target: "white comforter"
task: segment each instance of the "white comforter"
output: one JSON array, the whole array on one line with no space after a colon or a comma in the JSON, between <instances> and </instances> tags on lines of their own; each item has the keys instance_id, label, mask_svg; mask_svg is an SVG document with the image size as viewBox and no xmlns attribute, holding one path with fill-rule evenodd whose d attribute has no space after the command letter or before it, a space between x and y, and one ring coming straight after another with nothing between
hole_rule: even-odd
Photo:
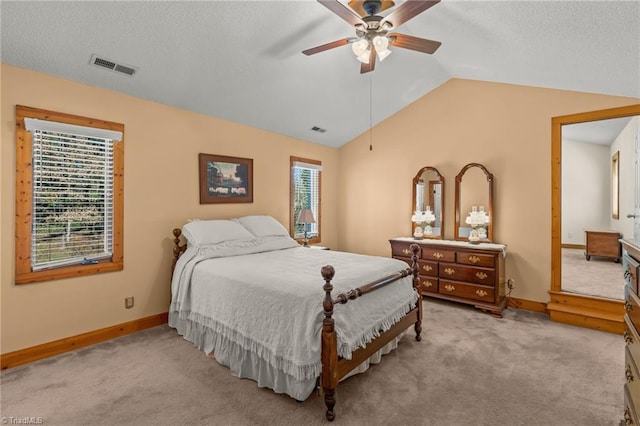
<instances>
[{"instance_id":1,"label":"white comforter","mask_svg":"<svg viewBox=\"0 0 640 426\"><path fill-rule=\"evenodd\" d=\"M180 259L174 273L169 323L183 335L188 334L184 324L210 332L218 337L199 342L199 346L207 353L214 351L221 342L231 342L256 355L273 367L299 381L317 377L321 370L321 335L323 288L324 281L320 273L322 266L329 264L335 267L333 296L406 268L406 263L395 259L296 247L239 256L220 257L205 250L188 249ZM369 342L381 332L389 328L411 309L419 297L412 286L410 276L347 304L333 307L340 356L350 358L353 351Z\"/></svg>"}]
</instances>

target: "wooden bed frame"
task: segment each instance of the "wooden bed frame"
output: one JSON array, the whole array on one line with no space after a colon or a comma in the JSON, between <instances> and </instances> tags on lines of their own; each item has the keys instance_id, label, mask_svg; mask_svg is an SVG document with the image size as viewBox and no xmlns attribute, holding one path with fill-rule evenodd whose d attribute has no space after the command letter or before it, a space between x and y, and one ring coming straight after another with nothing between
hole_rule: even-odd
<instances>
[{"instance_id":1,"label":"wooden bed frame","mask_svg":"<svg viewBox=\"0 0 640 426\"><path fill-rule=\"evenodd\" d=\"M338 295L334 299L331 294L333 287L331 283L336 270L330 265L322 267L321 274L325 282L323 289L325 293L323 303L324 317L322 326L321 347L322 370L319 380L326 407L325 417L332 422L335 418L334 407L336 403L336 393L339 380L383 347L413 324L417 341L421 341L422 321L423 314L422 309L421 297L413 308L399 321L372 341L365 348L360 348L353 352L351 360L338 357L337 338L333 316L334 305L347 303L405 277L413 274L413 288L421 295L420 280L418 276L418 253L420 249L417 244L412 244L410 248L412 252L412 267L404 269L398 272ZM174 238L173 257L171 270L172 274L178 259L186 249L186 244L182 244L180 239L181 229L173 229Z\"/></svg>"}]
</instances>

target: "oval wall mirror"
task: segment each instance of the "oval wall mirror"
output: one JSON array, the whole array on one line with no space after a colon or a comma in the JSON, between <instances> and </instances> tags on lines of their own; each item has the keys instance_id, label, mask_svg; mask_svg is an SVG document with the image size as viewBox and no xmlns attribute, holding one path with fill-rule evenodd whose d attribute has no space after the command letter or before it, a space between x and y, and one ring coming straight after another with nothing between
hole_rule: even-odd
<instances>
[{"instance_id":1,"label":"oval wall mirror","mask_svg":"<svg viewBox=\"0 0 640 426\"><path fill-rule=\"evenodd\" d=\"M413 179L412 230L414 237L420 238L443 239L443 229L444 187L444 178L436 168L427 166L422 168Z\"/></svg>"},{"instance_id":2,"label":"oval wall mirror","mask_svg":"<svg viewBox=\"0 0 640 426\"><path fill-rule=\"evenodd\" d=\"M474 242L493 242L493 227L494 223L493 212L493 176L481 163L469 163L463 167L456 177L455 190L455 240Z\"/></svg>"}]
</instances>

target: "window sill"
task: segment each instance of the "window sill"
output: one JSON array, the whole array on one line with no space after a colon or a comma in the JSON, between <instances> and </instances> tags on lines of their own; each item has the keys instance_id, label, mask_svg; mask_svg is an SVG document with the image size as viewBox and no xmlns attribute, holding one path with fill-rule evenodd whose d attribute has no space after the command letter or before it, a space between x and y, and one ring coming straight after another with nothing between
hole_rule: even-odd
<instances>
[{"instance_id":1,"label":"window sill","mask_svg":"<svg viewBox=\"0 0 640 426\"><path fill-rule=\"evenodd\" d=\"M15 282L17 285L68 278L98 274L99 273L123 270L123 262L113 262L108 261L95 264L87 265L77 265L69 266L34 272L17 273Z\"/></svg>"}]
</instances>

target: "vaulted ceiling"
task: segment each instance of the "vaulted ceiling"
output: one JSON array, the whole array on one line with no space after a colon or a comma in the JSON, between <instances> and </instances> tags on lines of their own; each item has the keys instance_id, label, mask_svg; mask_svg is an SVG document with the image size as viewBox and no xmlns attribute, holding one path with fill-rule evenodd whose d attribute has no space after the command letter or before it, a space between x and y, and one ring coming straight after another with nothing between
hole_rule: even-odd
<instances>
[{"instance_id":1,"label":"vaulted ceiling","mask_svg":"<svg viewBox=\"0 0 640 426\"><path fill-rule=\"evenodd\" d=\"M640 1L462 1L444 0L401 26L399 32L443 42L433 56L391 46L392 54L371 73L360 75L360 65L347 45L308 57L300 52L324 43L355 35L353 28L316 1L261 1L157 2L102 1L82 2L70 1L60 2L2 1L0 5L2 62L305 140L334 147L341 146L450 79L461 78L640 98ZM133 77L90 65L92 54L137 69ZM314 126L326 129L325 133L311 131Z\"/></svg>"}]
</instances>

